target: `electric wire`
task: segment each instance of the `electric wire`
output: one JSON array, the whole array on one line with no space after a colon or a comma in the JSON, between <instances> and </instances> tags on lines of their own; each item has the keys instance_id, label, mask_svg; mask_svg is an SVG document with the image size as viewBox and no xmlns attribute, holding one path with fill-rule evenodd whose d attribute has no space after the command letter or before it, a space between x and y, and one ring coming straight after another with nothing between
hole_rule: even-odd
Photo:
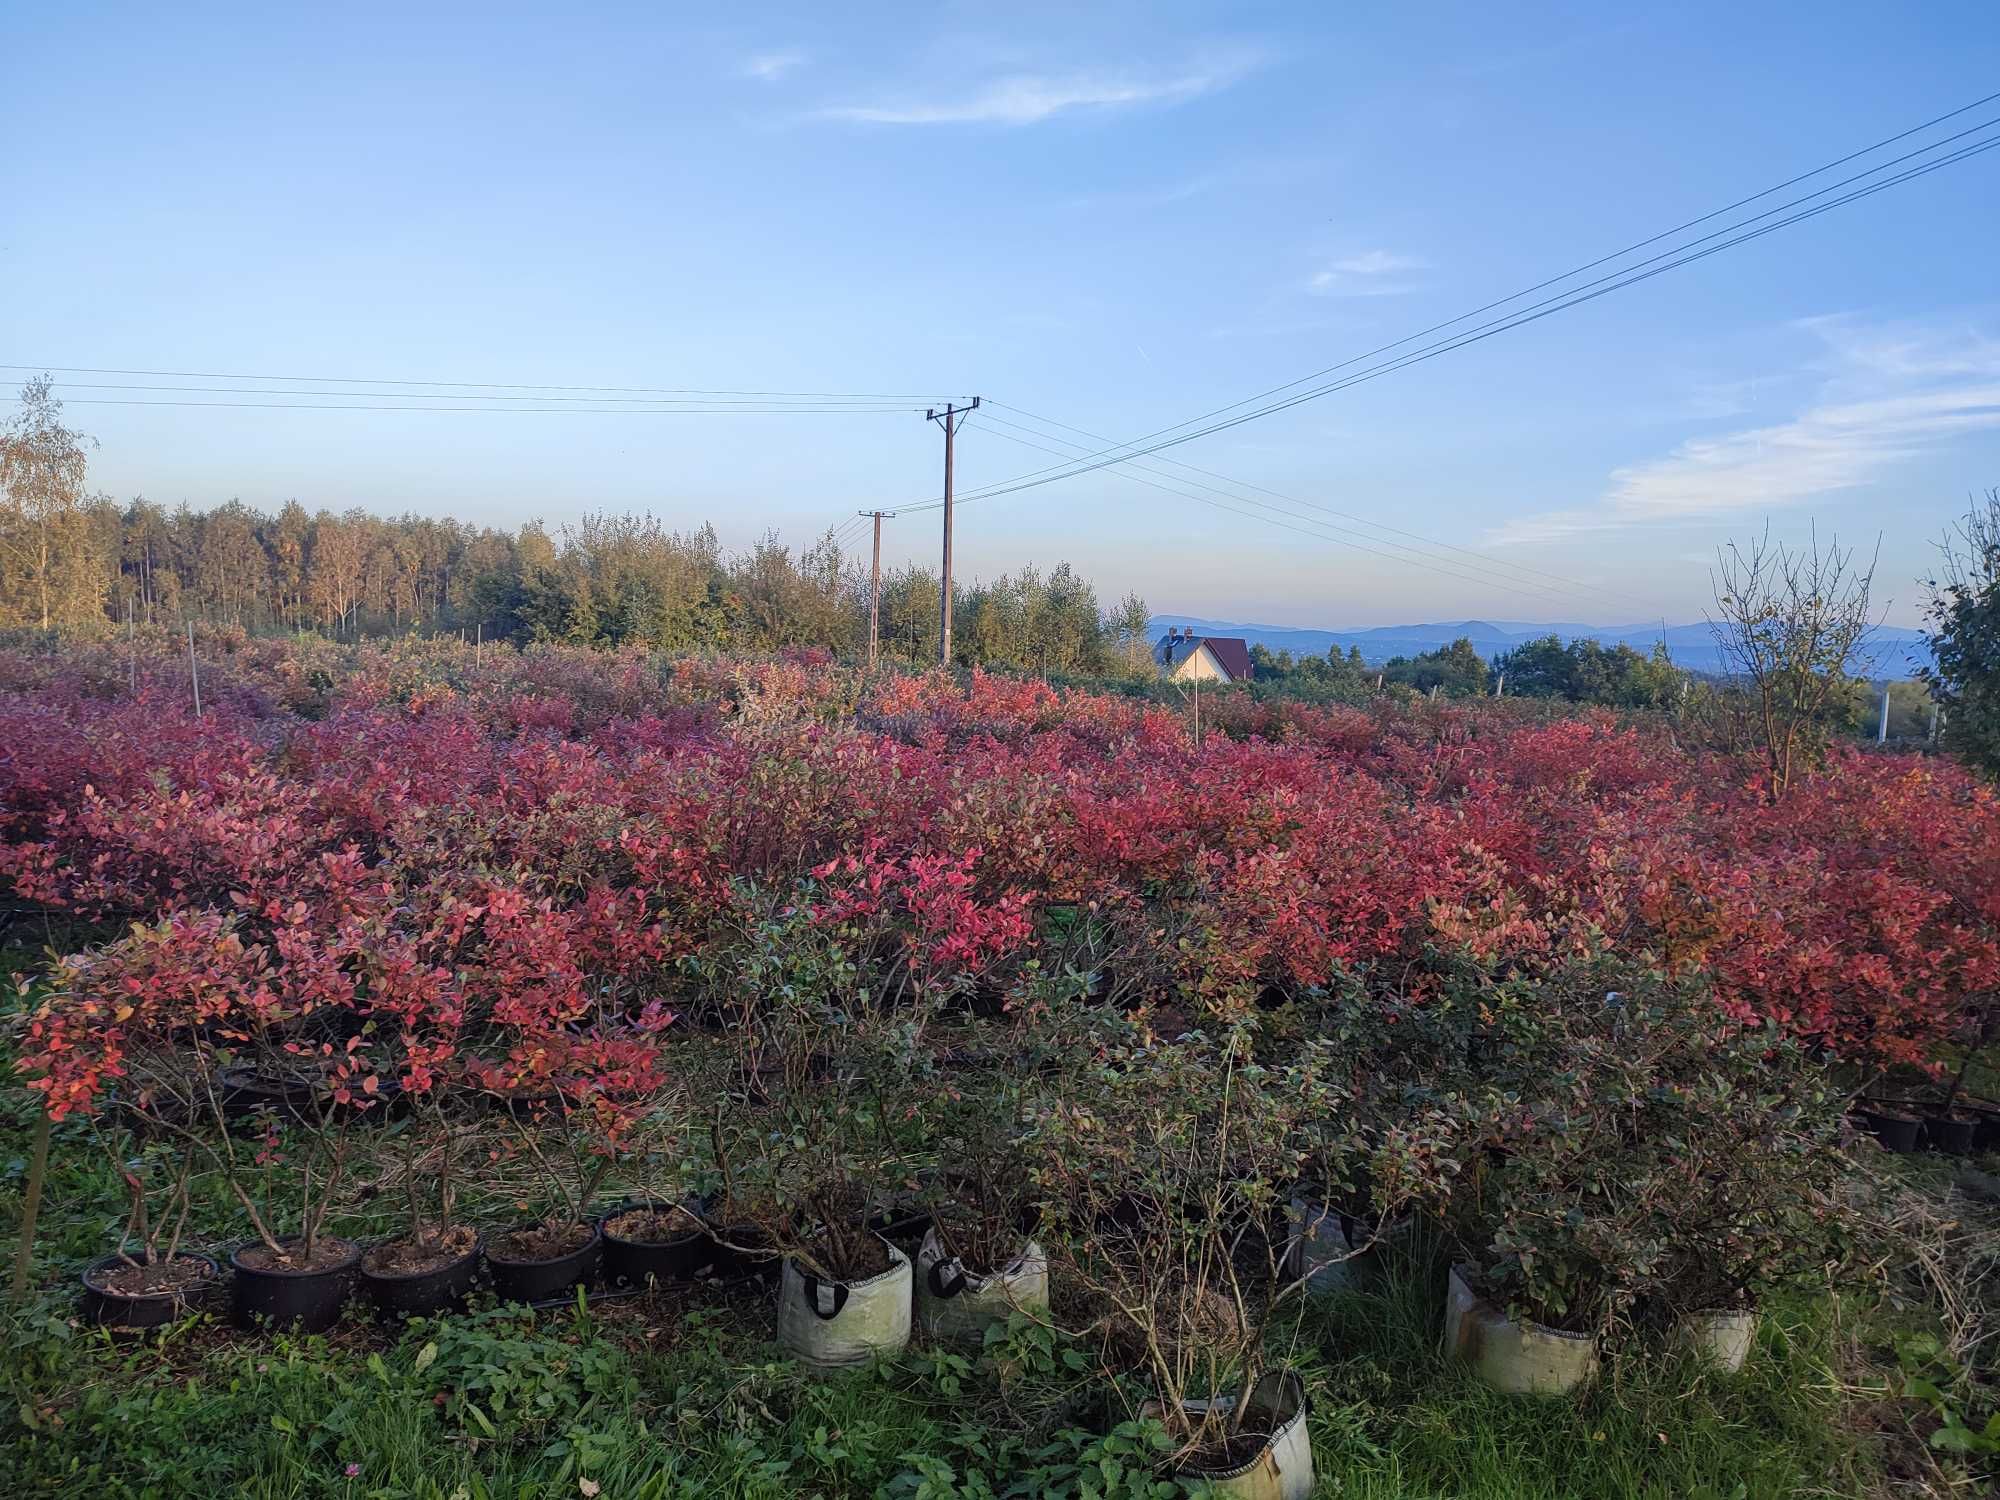
<instances>
[{"instance_id":1,"label":"electric wire","mask_svg":"<svg viewBox=\"0 0 2000 1500\"><path fill-rule=\"evenodd\" d=\"M1999 147L2000 135L1976 141L1940 159L1926 163L1699 250L1690 250L1688 244L1637 264L1650 269L1632 267L1475 328L1340 379L1183 434L1179 429L1204 420L1200 416L1067 464L1052 465L968 492L954 499L963 502L996 497L1072 477L1199 439L1385 375L1539 320L1724 251ZM1760 214L1693 242L1698 244L1770 216ZM902 510L938 509L941 500L910 502ZM1815 193L1782 206L1774 213L1811 201ZM1215 410L1224 413L1246 404L1239 402ZM1284 390L1301 383L1296 381L1273 390ZM1153 443L1150 438L1178 433Z\"/></svg>"},{"instance_id":2,"label":"electric wire","mask_svg":"<svg viewBox=\"0 0 2000 1500\"><path fill-rule=\"evenodd\" d=\"M116 375L184 379L208 379L379 386L413 386L433 389L543 391L676 396L723 396L920 401L943 399L932 393L901 393L751 390L723 388L673 388L476 382L307 375L284 375L98 367L66 367L37 363L0 365L0 370L76 374Z\"/></svg>"},{"instance_id":3,"label":"electric wire","mask_svg":"<svg viewBox=\"0 0 2000 1500\"><path fill-rule=\"evenodd\" d=\"M141 399L71 398L65 405L170 408L204 408L315 411L445 412L465 415L578 414L622 415L707 415L794 414L903 415L917 409L901 406L857 407L792 405L785 406L604 408L600 407L459 407L342 403L308 403L145 400Z\"/></svg>"},{"instance_id":4,"label":"electric wire","mask_svg":"<svg viewBox=\"0 0 2000 1500\"><path fill-rule=\"evenodd\" d=\"M1479 586L1493 588L1536 600L1560 596L1560 591L1551 587L1512 583L1461 571L1446 564L1394 553L1318 529L1321 524L1285 511L1300 525L1263 512L1242 509L1203 494L1130 474L1123 475L1129 480L1221 510L1276 526L1301 535L1366 552L1390 561L1416 567ZM991 436L1048 454L1059 455L1058 450L981 425Z\"/></svg>"},{"instance_id":5,"label":"electric wire","mask_svg":"<svg viewBox=\"0 0 2000 1500\"><path fill-rule=\"evenodd\" d=\"M1122 472L1134 469L1176 481L1242 503L1270 510L1321 526L1349 538L1356 537L1378 546L1390 548L1424 561L1440 560L1414 546L1354 529L1349 526L1286 509L1287 505L1304 507L1410 537L1430 547L1462 554L1467 561L1445 558L1441 560L1486 576L1486 581L1506 586L1523 584L1550 593L1549 585L1554 584L1563 593L1578 597L1594 595L1608 601L1620 601L1625 597L1613 591L1538 569L1522 569L1534 577L1518 577L1500 571L1495 562L1472 550L1434 541L1419 534L1390 527L1275 491L1217 474L1212 477L1225 481L1223 487L1196 479L1188 479L1145 464L1115 465ZM990 431L995 424L1060 443L1069 448L1080 449L1086 446L1025 427L996 416L988 416L983 424ZM1077 428L1045 418L1033 418L1046 425L1064 428L1099 442L1107 440ZM1285 504L1277 504L1239 493L1243 490L1255 490ZM996 401L989 401L987 405L1000 406L1023 415L1032 416L1019 408ZM1199 474L1213 474L1190 465L1177 465Z\"/></svg>"},{"instance_id":6,"label":"electric wire","mask_svg":"<svg viewBox=\"0 0 2000 1500\"><path fill-rule=\"evenodd\" d=\"M726 409L763 404L795 404L789 401L779 403L773 398L677 398L460 395L445 393L422 394L388 390L340 391L228 386L152 385L77 382L51 382L57 390L128 391L153 393L257 395L293 397L364 398L404 401L424 400L495 404L496 410L522 410L518 403L538 403L557 407L595 403L614 407L649 406L682 409ZM890 402L859 398L825 401L815 398L799 398L821 404L861 410L888 409L907 412L912 409L903 401Z\"/></svg>"}]
</instances>

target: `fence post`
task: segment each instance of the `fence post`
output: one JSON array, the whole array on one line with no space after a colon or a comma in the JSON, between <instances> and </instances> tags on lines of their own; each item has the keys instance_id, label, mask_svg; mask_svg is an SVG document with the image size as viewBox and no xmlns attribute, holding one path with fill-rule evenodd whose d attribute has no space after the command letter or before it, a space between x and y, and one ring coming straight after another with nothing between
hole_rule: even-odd
<instances>
[{"instance_id":1,"label":"fence post","mask_svg":"<svg viewBox=\"0 0 2000 1500\"><path fill-rule=\"evenodd\" d=\"M38 1111L38 1119L26 1183L19 1234L11 1284L11 1300L19 1302L28 1286L33 1241L46 1172L52 1122L44 1108Z\"/></svg>"},{"instance_id":2,"label":"fence post","mask_svg":"<svg viewBox=\"0 0 2000 1500\"><path fill-rule=\"evenodd\" d=\"M191 619L186 623L187 635L188 655L193 693L194 713L197 718L202 717L202 709L197 660L195 650L193 623Z\"/></svg>"}]
</instances>

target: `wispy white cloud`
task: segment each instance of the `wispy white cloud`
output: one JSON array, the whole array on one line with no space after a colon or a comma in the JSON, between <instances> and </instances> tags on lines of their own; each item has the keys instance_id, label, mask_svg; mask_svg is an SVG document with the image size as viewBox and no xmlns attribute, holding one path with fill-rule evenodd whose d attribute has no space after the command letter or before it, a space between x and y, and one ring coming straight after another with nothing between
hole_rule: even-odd
<instances>
[{"instance_id":1,"label":"wispy white cloud","mask_svg":"<svg viewBox=\"0 0 2000 1500\"><path fill-rule=\"evenodd\" d=\"M1413 289L1408 274L1426 269L1428 263L1419 258L1382 249L1372 249L1335 259L1310 277L1305 288L1316 296L1376 296L1401 294Z\"/></svg>"},{"instance_id":2,"label":"wispy white cloud","mask_svg":"<svg viewBox=\"0 0 2000 1500\"><path fill-rule=\"evenodd\" d=\"M950 99L911 99L832 106L819 112L821 118L879 125L1035 124L1070 111L1096 111L1144 105L1182 103L1231 86L1260 63L1261 55L1241 48L1177 68L1086 69L1061 73L1018 73L1000 77Z\"/></svg>"},{"instance_id":3,"label":"wispy white cloud","mask_svg":"<svg viewBox=\"0 0 2000 1500\"><path fill-rule=\"evenodd\" d=\"M1945 333L1909 328L1864 328L1839 317L1799 325L1824 343L1826 377L1815 403L1788 420L1716 436L1689 439L1664 456L1616 468L1598 505L1543 513L1507 523L1488 538L1499 544L1546 541L1586 532L1700 519L1786 507L1875 482L1927 449L1969 434L2000 428L2000 341L1978 333Z\"/></svg>"},{"instance_id":4,"label":"wispy white cloud","mask_svg":"<svg viewBox=\"0 0 2000 1500\"><path fill-rule=\"evenodd\" d=\"M807 62L807 56L802 50L788 49L753 55L744 61L739 70L742 76L769 82L776 82Z\"/></svg>"}]
</instances>

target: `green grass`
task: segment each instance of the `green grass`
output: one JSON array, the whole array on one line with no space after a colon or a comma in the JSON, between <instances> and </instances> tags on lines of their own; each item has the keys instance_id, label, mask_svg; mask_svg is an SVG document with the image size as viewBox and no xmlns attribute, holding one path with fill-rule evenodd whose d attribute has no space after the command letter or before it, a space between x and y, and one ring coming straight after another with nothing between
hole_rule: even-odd
<instances>
[{"instance_id":1,"label":"green grass","mask_svg":"<svg viewBox=\"0 0 2000 1500\"><path fill-rule=\"evenodd\" d=\"M337 1334L317 1341L244 1334L204 1321L162 1337L123 1343L74 1324L75 1270L113 1244L125 1207L113 1163L90 1127L73 1121L56 1129L30 1298L0 1321L0 1496L413 1497L460 1500L583 1495L585 1479L604 1497L955 1496L1143 1493L1150 1465L1131 1429L1113 1432L1145 1392L1104 1378L1087 1352L1041 1332L973 1357L920 1347L878 1369L826 1382L806 1377L775 1348L769 1293L688 1303L622 1300L540 1317L490 1308L387 1335L353 1313ZM1922 1321L1922 1308L1803 1298L1770 1309L1748 1369L1730 1379L1639 1347L1609 1360L1600 1380L1578 1400L1508 1398L1486 1390L1438 1354L1443 1270L1415 1247L1371 1289L1303 1307L1272 1333L1272 1350L1305 1379L1320 1496L1382 1500L1721 1500L1890 1494L1885 1464L1905 1460L1860 1426L1837 1377L1852 1350L1835 1325L1863 1316ZM14 1248L33 1105L22 1088L0 1082L0 1231ZM215 1183L202 1185L194 1244L211 1248L242 1237L240 1214ZM396 1207L379 1197L353 1206L332 1228L361 1237L392 1229ZM470 1217L491 1222L515 1209L500 1185L468 1184Z\"/></svg>"},{"instance_id":2,"label":"green grass","mask_svg":"<svg viewBox=\"0 0 2000 1500\"><path fill-rule=\"evenodd\" d=\"M112 1496L534 1496L580 1494L586 1478L605 1496L988 1495L1033 1474L1031 1493L1059 1492L1124 1461L1098 1439L1121 1416L1103 1379L1062 1359L1068 1346L1041 1334L971 1357L920 1348L875 1370L824 1382L804 1376L771 1345L773 1311L761 1294L694 1308L625 1302L541 1317L493 1309L412 1327L394 1340L356 1321L329 1340L251 1337L204 1325L135 1345L71 1327L59 1292L14 1315L6 1326L4 1382L10 1411L0 1438L0 1493ZM1407 1264L1372 1294L1346 1294L1304 1312L1273 1337L1306 1380L1320 1495L1350 1497L1745 1497L1867 1493L1873 1480L1866 1450L1841 1434L1826 1378L1834 1342L1824 1306L1790 1304L1770 1319L1746 1373L1729 1379L1661 1359L1623 1359L1581 1401L1508 1399L1482 1389L1436 1355L1438 1286L1428 1267Z\"/></svg>"}]
</instances>

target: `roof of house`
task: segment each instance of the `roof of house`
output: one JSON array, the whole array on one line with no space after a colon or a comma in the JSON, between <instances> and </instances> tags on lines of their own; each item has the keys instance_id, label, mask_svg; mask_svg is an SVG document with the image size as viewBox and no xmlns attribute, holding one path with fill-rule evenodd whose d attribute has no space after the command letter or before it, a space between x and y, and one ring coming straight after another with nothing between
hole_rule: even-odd
<instances>
[{"instance_id":1,"label":"roof of house","mask_svg":"<svg viewBox=\"0 0 2000 1500\"><path fill-rule=\"evenodd\" d=\"M1165 667L1177 666L1198 648L1205 646L1231 681L1248 681L1254 676L1254 670L1244 638L1193 636L1170 633L1160 641L1155 651L1155 660Z\"/></svg>"}]
</instances>

